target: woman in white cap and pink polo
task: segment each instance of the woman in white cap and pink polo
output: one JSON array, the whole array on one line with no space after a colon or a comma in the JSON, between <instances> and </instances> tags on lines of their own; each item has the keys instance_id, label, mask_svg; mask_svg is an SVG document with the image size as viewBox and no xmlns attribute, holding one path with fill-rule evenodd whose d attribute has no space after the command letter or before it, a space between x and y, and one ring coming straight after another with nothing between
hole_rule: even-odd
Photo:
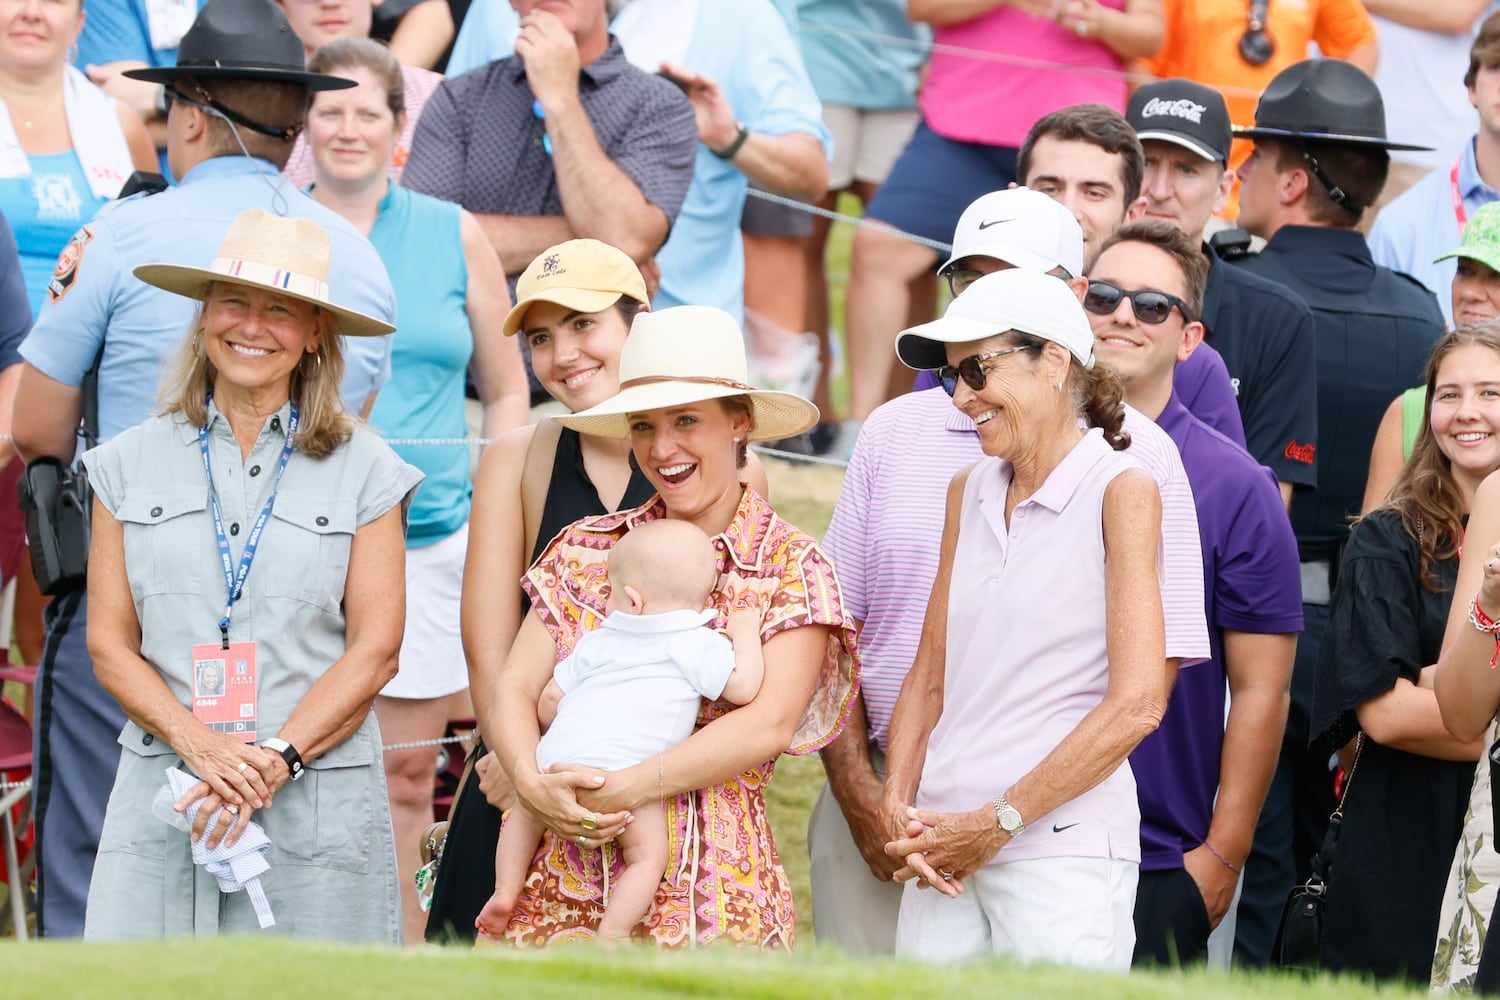
<instances>
[{"instance_id":1,"label":"woman in white cap and pink polo","mask_svg":"<svg viewBox=\"0 0 1500 1000\"><path fill-rule=\"evenodd\" d=\"M935 369L956 406L975 422L986 457L958 474L949 489L939 568L919 650L892 714L885 795L891 855L907 862L895 877L907 881L897 926L897 953L933 961L958 961L990 954L1127 971L1134 946L1133 911L1139 861L1139 812L1127 755L1158 724L1166 705L1163 610L1157 572L1162 506L1155 481L1128 453L1119 379L1094 363L1092 329L1074 293L1061 281L1036 271L1013 269L979 277L938 321L902 332L896 353L910 368Z\"/></svg>"},{"instance_id":2,"label":"woman in white cap and pink polo","mask_svg":"<svg viewBox=\"0 0 1500 1000\"><path fill-rule=\"evenodd\" d=\"M628 442L635 461L658 494L642 506L578 521L554 538L522 582L533 603L500 674L492 718L498 753L526 809L548 827L504 936L521 945L593 937L610 877L618 875L619 853L611 844L640 804L663 800L674 849L654 906L634 932L637 938L668 946L728 941L768 948L791 947L795 926L789 882L779 862L765 811L764 789L782 752L811 753L838 735L858 684L852 630L833 571L814 540L782 520L744 477L748 441L781 439L808 429L817 419L816 407L798 396L748 386L742 331L731 317L712 307L684 306L638 315L620 357L619 393L587 410L555 419L585 436ZM705 703L692 737L642 764L608 774L576 765L537 772L537 702L556 665L603 616L608 590L605 562L612 545L635 526L657 518L688 519L711 537L718 555L719 583L712 597L716 630L724 631L729 608L754 610L760 616L765 665L762 689L749 704Z\"/></svg>"},{"instance_id":3,"label":"woman in white cap and pink polo","mask_svg":"<svg viewBox=\"0 0 1500 1000\"><path fill-rule=\"evenodd\" d=\"M329 235L314 222L253 209L237 216L209 268L147 264L134 272L145 282L204 303L163 386L162 412L83 457L95 494L89 580L88 646L100 681L129 715L90 890L85 934L98 940L251 932L273 918L276 932L306 938L398 943L401 939L399 895L374 696L396 671L404 617L404 517L421 475L341 408L342 337L388 334L392 327L328 300ZM268 865L255 892L220 892L225 880L194 860L228 858L243 844L258 844ZM217 663L224 690L199 688L208 663ZM178 794L152 806L165 781Z\"/></svg>"}]
</instances>

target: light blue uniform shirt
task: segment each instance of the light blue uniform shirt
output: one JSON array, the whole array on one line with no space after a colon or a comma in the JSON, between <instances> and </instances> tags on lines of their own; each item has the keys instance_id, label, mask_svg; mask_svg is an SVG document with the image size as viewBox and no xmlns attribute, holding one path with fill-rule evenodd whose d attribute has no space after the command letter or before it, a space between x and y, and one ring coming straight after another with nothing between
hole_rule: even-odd
<instances>
[{"instance_id":1,"label":"light blue uniform shirt","mask_svg":"<svg viewBox=\"0 0 1500 1000\"><path fill-rule=\"evenodd\" d=\"M388 267L406 318L393 339L393 374L371 414L370 426L385 438L466 438L464 379L474 349L474 336L466 310L468 274L462 241L460 206L391 184L368 237ZM467 522L470 508L469 451L465 445L393 445L398 456L423 472L425 480L409 512L407 542L409 549L429 545L453 534Z\"/></svg>"},{"instance_id":2,"label":"light blue uniform shirt","mask_svg":"<svg viewBox=\"0 0 1500 1000\"><path fill-rule=\"evenodd\" d=\"M178 186L159 194L109 203L74 237L54 278L55 289L21 348L21 355L42 373L68 386L78 387L104 344L99 380L99 440L104 442L155 413L160 380L195 316L195 301L145 284L131 273L140 264L162 262L208 268L235 216L253 207L311 219L329 231L331 239L330 297L336 303L395 325L397 302L384 266L370 243L345 220L281 179L269 162L235 155L210 159L191 169ZM390 379L390 336L343 338L346 370L342 386L346 404L354 412ZM76 257L70 270L63 265L69 256Z\"/></svg>"},{"instance_id":3,"label":"light blue uniform shirt","mask_svg":"<svg viewBox=\"0 0 1500 1000\"><path fill-rule=\"evenodd\" d=\"M921 67L925 63L931 41L931 29L908 21L905 0L799 0L797 16L798 39L808 74L822 102L869 110L915 109L915 94Z\"/></svg>"},{"instance_id":4,"label":"light blue uniform shirt","mask_svg":"<svg viewBox=\"0 0 1500 1000\"><path fill-rule=\"evenodd\" d=\"M736 0L732 4L702 0L684 64L716 81L736 115L752 131L775 136L798 131L817 137L831 158L832 140L822 122L822 108L787 24L770 0ZM656 256L663 275L653 309L688 304L717 306L742 321L744 259L739 224L749 182L733 164L719 159L699 144L691 187L666 244ZM448 67L451 76L511 53L517 23L514 11L505 3L480 0L471 6ZM631 39L620 34L621 44L629 55Z\"/></svg>"},{"instance_id":5,"label":"light blue uniform shirt","mask_svg":"<svg viewBox=\"0 0 1500 1000\"><path fill-rule=\"evenodd\" d=\"M822 108L785 21L768 0L738 0L730 5L701 3L685 61L687 66L715 80L737 117L753 132L776 136L799 131L817 138L831 157L832 141L822 122ZM657 255L663 278L652 308L692 304L716 306L743 321L744 258L739 225L748 186L745 175L730 162L719 159L700 143L690 189L667 243ZM620 35L621 43L629 54L630 38Z\"/></svg>"},{"instance_id":6,"label":"light blue uniform shirt","mask_svg":"<svg viewBox=\"0 0 1500 1000\"><path fill-rule=\"evenodd\" d=\"M1376 263L1415 277L1435 294L1449 328L1453 325L1451 286L1458 262L1452 258L1434 264L1434 258L1458 248L1461 240L1452 192L1452 160L1437 168L1379 211L1369 238L1370 249ZM1500 198L1500 193L1483 182L1477 171L1474 139L1469 139L1458 160L1458 187L1469 219L1481 207Z\"/></svg>"}]
</instances>

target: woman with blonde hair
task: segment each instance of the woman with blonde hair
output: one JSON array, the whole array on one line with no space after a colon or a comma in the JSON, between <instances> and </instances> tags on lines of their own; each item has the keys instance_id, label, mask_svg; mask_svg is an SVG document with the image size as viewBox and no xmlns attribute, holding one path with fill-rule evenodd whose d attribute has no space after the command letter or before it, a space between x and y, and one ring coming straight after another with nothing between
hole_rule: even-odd
<instances>
[{"instance_id":1,"label":"woman with blonde hair","mask_svg":"<svg viewBox=\"0 0 1500 1000\"><path fill-rule=\"evenodd\" d=\"M155 263L135 269L142 281L204 303L163 390L163 412L83 456L95 494L88 589L88 643L98 677L129 717L90 888L85 935L99 940L254 931L271 923L294 937L399 943L401 936L394 850L373 699L396 670L404 616L403 518L420 475L342 408L342 337L385 335L392 327L328 299L328 232L310 221L251 209L236 218L209 269ZM199 665L217 662L227 697L198 689ZM204 862L222 862L232 873L211 874Z\"/></svg>"}]
</instances>

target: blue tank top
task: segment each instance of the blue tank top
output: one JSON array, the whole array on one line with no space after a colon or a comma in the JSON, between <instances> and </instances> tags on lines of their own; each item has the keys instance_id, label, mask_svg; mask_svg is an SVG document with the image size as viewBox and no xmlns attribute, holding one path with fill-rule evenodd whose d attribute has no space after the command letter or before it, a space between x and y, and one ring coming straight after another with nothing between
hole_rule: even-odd
<instances>
[{"instance_id":1,"label":"blue tank top","mask_svg":"<svg viewBox=\"0 0 1500 1000\"><path fill-rule=\"evenodd\" d=\"M0 205L16 236L22 269L33 318L38 314L45 299L46 287L56 267L58 256L71 238L109 200L95 197L76 153L71 150L57 154L28 155L32 173L30 177L0 179Z\"/></svg>"},{"instance_id":2,"label":"blue tank top","mask_svg":"<svg viewBox=\"0 0 1500 1000\"><path fill-rule=\"evenodd\" d=\"M369 422L385 438L466 438L464 403L465 374L473 352L473 335L465 308L468 276L461 238L461 207L391 184L369 238L388 270L398 303L397 330L392 339L392 379L379 393ZM426 477L409 510L408 547L428 546L458 530L468 520L470 504L469 449L462 445L393 445L401 458L421 470Z\"/></svg>"}]
</instances>

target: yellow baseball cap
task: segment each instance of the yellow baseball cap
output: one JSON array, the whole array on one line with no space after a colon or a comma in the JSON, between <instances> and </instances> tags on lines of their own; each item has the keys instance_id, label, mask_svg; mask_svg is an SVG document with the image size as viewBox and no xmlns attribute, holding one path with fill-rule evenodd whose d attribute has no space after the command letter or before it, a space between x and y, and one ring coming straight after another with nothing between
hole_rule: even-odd
<instances>
[{"instance_id":1,"label":"yellow baseball cap","mask_svg":"<svg viewBox=\"0 0 1500 1000\"><path fill-rule=\"evenodd\" d=\"M644 303L649 301L644 279L630 256L614 246L592 239L575 239L554 246L542 252L525 269L516 285L516 303L505 319L503 331L506 336L514 335L521 327L527 310L536 302L550 302L581 313L601 312L613 305L624 295Z\"/></svg>"}]
</instances>

